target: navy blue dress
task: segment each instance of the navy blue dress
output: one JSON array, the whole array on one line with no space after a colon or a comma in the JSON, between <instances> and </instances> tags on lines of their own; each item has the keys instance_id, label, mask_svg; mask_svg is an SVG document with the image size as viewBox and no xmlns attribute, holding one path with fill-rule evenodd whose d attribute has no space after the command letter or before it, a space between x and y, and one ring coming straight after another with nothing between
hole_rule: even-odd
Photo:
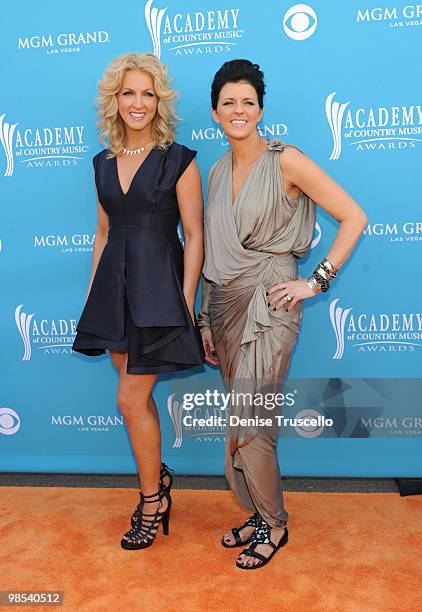
<instances>
[{"instance_id":1,"label":"navy blue dress","mask_svg":"<svg viewBox=\"0 0 422 612\"><path fill-rule=\"evenodd\" d=\"M106 349L128 352L128 374L155 373L186 369L204 363L205 358L198 325L193 323L183 293L183 250L177 231L180 216L176 193L176 183L197 153L178 143L173 143L166 150L152 149L137 171L126 195L122 190L118 176L116 156L107 160L107 148L93 157L98 198L109 219L108 239L101 256L87 301L78 324L73 350L91 356L103 354Z\"/></svg>"}]
</instances>

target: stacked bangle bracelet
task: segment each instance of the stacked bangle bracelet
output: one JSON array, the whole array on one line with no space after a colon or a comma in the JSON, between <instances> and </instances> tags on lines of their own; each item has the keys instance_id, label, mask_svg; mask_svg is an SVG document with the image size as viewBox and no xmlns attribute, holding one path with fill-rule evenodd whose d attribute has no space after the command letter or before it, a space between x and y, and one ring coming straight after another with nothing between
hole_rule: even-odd
<instances>
[{"instance_id":1,"label":"stacked bangle bracelet","mask_svg":"<svg viewBox=\"0 0 422 612\"><path fill-rule=\"evenodd\" d=\"M336 277L338 269L334 264L325 258L318 264L318 265L312 275L307 281L308 285L315 294L320 291L324 292L328 291L329 286L332 279Z\"/></svg>"}]
</instances>

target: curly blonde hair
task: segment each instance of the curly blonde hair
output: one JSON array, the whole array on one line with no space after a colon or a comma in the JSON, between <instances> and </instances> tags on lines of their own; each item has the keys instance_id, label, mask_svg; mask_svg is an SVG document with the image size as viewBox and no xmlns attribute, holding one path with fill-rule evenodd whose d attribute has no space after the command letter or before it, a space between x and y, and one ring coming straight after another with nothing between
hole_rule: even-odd
<instances>
[{"instance_id":1,"label":"curly blonde hair","mask_svg":"<svg viewBox=\"0 0 422 612\"><path fill-rule=\"evenodd\" d=\"M152 122L152 134L154 141L159 148L165 149L174 141L174 134L178 119L174 104L176 93L171 87L166 66L161 63L157 56L151 53L128 53L113 59L106 69L103 76L98 85L98 95L96 99L98 108L98 121L97 126L99 130L103 130L100 134L100 141L108 145L110 152L109 157L113 157L119 154L124 148L125 134L125 127L118 111L117 93L120 91L125 73L132 69L139 69L149 74L153 81L154 92L158 98L157 112Z\"/></svg>"}]
</instances>

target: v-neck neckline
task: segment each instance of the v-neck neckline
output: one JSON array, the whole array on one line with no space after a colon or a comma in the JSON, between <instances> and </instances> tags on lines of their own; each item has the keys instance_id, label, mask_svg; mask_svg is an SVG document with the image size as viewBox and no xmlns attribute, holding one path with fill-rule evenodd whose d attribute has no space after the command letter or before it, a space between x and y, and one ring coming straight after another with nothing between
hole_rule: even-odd
<instances>
[{"instance_id":1,"label":"v-neck neckline","mask_svg":"<svg viewBox=\"0 0 422 612\"><path fill-rule=\"evenodd\" d=\"M259 164L264 157L268 151L268 142L266 147L262 154L257 158L248 174L241 185L235 198L233 200L233 152L231 151L229 152L230 170L230 183L229 187L230 191L230 201L233 209L239 197L246 187L251 177L257 168Z\"/></svg>"},{"instance_id":2,"label":"v-neck neckline","mask_svg":"<svg viewBox=\"0 0 422 612\"><path fill-rule=\"evenodd\" d=\"M144 159L139 165L132 178L127 191L124 193L120 179L118 165L117 160L117 156L114 157L115 162L115 166L116 176L120 191L123 196L127 197L130 191L135 180L141 169L150 157L155 149L154 146L149 152Z\"/></svg>"}]
</instances>

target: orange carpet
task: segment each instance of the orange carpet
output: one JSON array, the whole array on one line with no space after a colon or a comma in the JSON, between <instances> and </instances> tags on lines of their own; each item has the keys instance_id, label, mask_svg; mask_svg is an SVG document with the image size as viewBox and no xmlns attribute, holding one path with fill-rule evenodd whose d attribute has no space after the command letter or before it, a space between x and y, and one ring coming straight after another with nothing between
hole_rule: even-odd
<instances>
[{"instance_id":1,"label":"orange carpet","mask_svg":"<svg viewBox=\"0 0 422 612\"><path fill-rule=\"evenodd\" d=\"M1 487L1 509L0 590L64 590L64 611L133 611L160 612L165 610L241 612L294 611L376 612L422 610L422 496L400 498L399 494L317 493L286 493L286 506L290 514L288 545L279 551L269 565L256 571L241 571L234 566L238 551L224 549L219 542L222 531L239 523L248 514L239 510L230 491L174 491L169 537L163 537L161 529L156 543L146 551L126 551L120 548L120 536L129 528L129 517L139 498L135 489L97 489L18 487ZM53 609L46 606L36 606L41 610ZM35 609L20 605L19 610Z\"/></svg>"}]
</instances>

